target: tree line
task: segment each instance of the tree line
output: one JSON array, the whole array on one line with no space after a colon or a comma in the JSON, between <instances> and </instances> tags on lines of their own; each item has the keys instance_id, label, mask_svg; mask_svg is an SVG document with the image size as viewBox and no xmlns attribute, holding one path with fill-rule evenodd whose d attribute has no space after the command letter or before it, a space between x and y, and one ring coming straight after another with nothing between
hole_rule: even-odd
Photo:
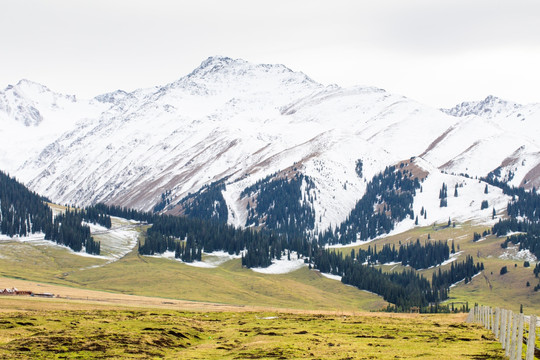
<instances>
[{"instance_id":1,"label":"tree line","mask_svg":"<svg viewBox=\"0 0 540 360\"><path fill-rule=\"evenodd\" d=\"M425 307L432 303L437 303L447 299L450 285L463 280L469 281L474 275L483 269L483 263L476 264L472 263L472 257L468 257L465 261L456 264L452 263L450 270L439 270L434 274L431 284L426 278L412 270L404 270L400 272L394 272L386 273L380 268L362 264L354 258L348 255L344 257L340 253L319 249L313 259L314 267L322 272L342 276L342 282L380 295L387 301L393 304L398 311L404 311L414 306Z\"/></svg>"},{"instance_id":2,"label":"tree line","mask_svg":"<svg viewBox=\"0 0 540 360\"><path fill-rule=\"evenodd\" d=\"M204 186L198 191L183 198L178 204L182 207L184 215L207 220L212 220L223 223L227 223L228 217L228 211L226 202L221 192L226 190L224 180L222 180Z\"/></svg>"},{"instance_id":3,"label":"tree line","mask_svg":"<svg viewBox=\"0 0 540 360\"><path fill-rule=\"evenodd\" d=\"M100 243L95 241L91 235L89 226L82 224L84 217L84 211L72 210L68 209L63 213L55 216L52 226L48 227L45 233L45 239L55 241L56 243L70 247L74 251L79 252L84 248L87 253L99 255L100 253Z\"/></svg>"},{"instance_id":4,"label":"tree line","mask_svg":"<svg viewBox=\"0 0 540 360\"><path fill-rule=\"evenodd\" d=\"M242 265L246 267L268 267L276 259L286 256L293 250L311 267L324 272L341 276L344 283L379 294L386 300L404 310L414 306L426 306L431 303L447 299L449 283L439 284L432 286L428 280L411 270L404 271L400 273L386 273L370 265L364 265L361 260L364 256L379 259L390 259L389 254L369 250L367 256L360 251L354 256L343 256L305 238L289 238L285 235L263 230L257 231L251 228L241 229L213 221L165 215L153 215L153 226L148 229L145 241L139 243L139 254L151 255L174 250L175 257L187 262L201 260L201 253L222 250L237 254L242 253ZM415 250L439 263L448 258L449 250L448 245L443 242L421 244L418 240L416 243L402 245L399 250L394 250L397 258L403 262L421 267L427 267L427 263L417 261L413 254ZM458 281L475 274L452 270L449 275L446 271L440 272L447 279ZM387 246L382 249L392 249Z\"/></svg>"},{"instance_id":5,"label":"tree line","mask_svg":"<svg viewBox=\"0 0 540 360\"><path fill-rule=\"evenodd\" d=\"M304 236L309 232L313 230L315 225L315 212L313 208L313 196L317 196L310 191L316 187L312 180L308 177L298 172L291 176L277 177L277 174L273 174L244 189L241 194L241 198L247 198L248 202L246 208L248 214L246 222L246 227L253 226L262 226L277 233L286 234L293 237L300 236ZM303 192L307 195L303 198Z\"/></svg>"},{"instance_id":6,"label":"tree line","mask_svg":"<svg viewBox=\"0 0 540 360\"><path fill-rule=\"evenodd\" d=\"M5 173L0 170L0 233L4 234L11 237L16 236L26 236L32 233L45 232L48 227L52 224L52 210L44 203L44 199L34 192L32 192L14 178Z\"/></svg>"},{"instance_id":7,"label":"tree line","mask_svg":"<svg viewBox=\"0 0 540 360\"><path fill-rule=\"evenodd\" d=\"M395 245L385 244L378 253L376 244L373 249L369 246L367 250L358 249L356 252L352 249L351 253L351 257L356 258L360 263L375 264L382 264L398 262L405 266L408 265L418 270L427 268L438 265L449 259L450 249L448 245L445 241L430 242L426 241L423 245L418 238L415 242L401 244L397 250Z\"/></svg>"}]
</instances>

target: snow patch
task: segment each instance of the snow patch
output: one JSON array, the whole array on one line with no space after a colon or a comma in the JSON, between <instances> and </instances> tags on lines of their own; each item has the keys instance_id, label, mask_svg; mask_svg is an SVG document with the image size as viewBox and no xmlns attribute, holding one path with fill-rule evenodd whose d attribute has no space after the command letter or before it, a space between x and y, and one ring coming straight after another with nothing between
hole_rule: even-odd
<instances>
[{"instance_id":1,"label":"snow patch","mask_svg":"<svg viewBox=\"0 0 540 360\"><path fill-rule=\"evenodd\" d=\"M453 284L451 284L449 288L452 288L456 286L465 281L465 279L462 280L457 282ZM476 274L471 278L471 280L480 275L483 272L480 272Z\"/></svg>"},{"instance_id":2,"label":"snow patch","mask_svg":"<svg viewBox=\"0 0 540 360\"><path fill-rule=\"evenodd\" d=\"M502 255L499 256L500 259L511 260L518 260L523 261L536 262L537 260L536 256L533 254L527 249L519 250L519 246L516 245L512 246L509 245Z\"/></svg>"},{"instance_id":3,"label":"snow patch","mask_svg":"<svg viewBox=\"0 0 540 360\"><path fill-rule=\"evenodd\" d=\"M440 266L444 266L449 264L457 260L463 252L464 251L460 251L450 255L449 259L440 264Z\"/></svg>"},{"instance_id":4,"label":"snow patch","mask_svg":"<svg viewBox=\"0 0 540 360\"><path fill-rule=\"evenodd\" d=\"M342 277L342 276L330 274L328 273L322 273L321 271L321 275L327 278L334 280L341 281Z\"/></svg>"},{"instance_id":5,"label":"snow patch","mask_svg":"<svg viewBox=\"0 0 540 360\"><path fill-rule=\"evenodd\" d=\"M101 225L88 222L84 221L82 221L82 225L88 226L90 229L91 233L102 232L106 232L111 230Z\"/></svg>"},{"instance_id":6,"label":"snow patch","mask_svg":"<svg viewBox=\"0 0 540 360\"><path fill-rule=\"evenodd\" d=\"M251 270L259 273L268 274L284 274L292 272L297 270L308 265L305 264L303 259L298 259L296 252L291 252L291 260L287 260L285 255L281 260L274 259L269 267L265 268L251 268Z\"/></svg>"},{"instance_id":7,"label":"snow patch","mask_svg":"<svg viewBox=\"0 0 540 360\"><path fill-rule=\"evenodd\" d=\"M0 241L4 242L8 242L14 241L22 243L26 243L35 246L46 246L53 247L62 248L75 255L85 257L89 257L101 259L108 259L108 257L97 255L89 254L83 251L77 252L67 246L57 243L51 240L45 240L45 233L35 233L27 236L22 237L18 236L11 237L1 234L0 235Z\"/></svg>"},{"instance_id":8,"label":"snow patch","mask_svg":"<svg viewBox=\"0 0 540 360\"><path fill-rule=\"evenodd\" d=\"M202 261L185 262L178 258L175 258L175 252L171 251L167 251L163 253L155 255L146 255L146 256L158 258L163 258L177 261L185 264L190 266L202 268L215 268L231 260L241 258L241 254L230 254L224 251L217 251L210 253L203 253L202 257Z\"/></svg>"}]
</instances>

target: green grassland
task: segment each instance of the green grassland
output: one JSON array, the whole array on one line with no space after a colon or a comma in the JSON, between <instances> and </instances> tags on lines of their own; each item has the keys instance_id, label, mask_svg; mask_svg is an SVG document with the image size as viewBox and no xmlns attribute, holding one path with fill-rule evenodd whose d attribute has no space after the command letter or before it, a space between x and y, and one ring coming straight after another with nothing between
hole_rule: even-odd
<instances>
[{"instance_id":1,"label":"green grassland","mask_svg":"<svg viewBox=\"0 0 540 360\"><path fill-rule=\"evenodd\" d=\"M78 256L64 248L16 241L2 241L0 245L0 276L37 281L86 289L104 290L109 292L239 305L281 308L312 309L339 311L378 310L387 304L379 297L324 277L318 272L304 268L284 275L270 275L257 273L242 267L239 259L229 261L216 268L198 268L167 259L141 256L134 250L119 260L112 262L101 258ZM472 242L474 232L482 232L490 227L469 223L448 227L444 224L418 228L359 246L340 248L334 250L348 255L352 248L381 247L385 244L399 244L417 240L426 241L429 233L431 241L443 240L453 242L459 254L458 262L470 254L476 261L485 263L485 271L467 284L461 283L451 289L449 302L468 302L508 308L517 311L522 304L526 313L540 314L540 293L532 290L539 280L533 276L533 267L523 268L523 261L505 260L498 258L505 251L500 246L504 239L490 236L479 242ZM385 272L404 269L401 265L382 266ZM419 271L429 279L435 268ZM507 265L508 273L500 276L500 268ZM107 233L95 236L102 241L107 241ZM128 225L115 218L115 226ZM135 229L141 237L145 228ZM0 287L11 285L1 283ZM450 268L449 263L442 268ZM527 280L531 286L526 287Z\"/></svg>"},{"instance_id":2,"label":"green grassland","mask_svg":"<svg viewBox=\"0 0 540 360\"><path fill-rule=\"evenodd\" d=\"M86 308L58 311L36 307L22 312L4 312L0 321L0 357L6 359L52 359L71 358L90 359L107 358L130 359L154 358L185 359L438 359L503 359L503 351L490 333L477 325L463 323L464 315L373 314L339 315L279 312L190 312L158 309ZM24 301L12 298L11 302Z\"/></svg>"}]
</instances>

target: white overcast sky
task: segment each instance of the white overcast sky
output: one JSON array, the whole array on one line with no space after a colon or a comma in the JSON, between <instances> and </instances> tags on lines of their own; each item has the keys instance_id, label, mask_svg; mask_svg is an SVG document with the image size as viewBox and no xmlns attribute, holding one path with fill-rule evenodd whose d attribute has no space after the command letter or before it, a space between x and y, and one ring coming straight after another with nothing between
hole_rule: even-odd
<instances>
[{"instance_id":1,"label":"white overcast sky","mask_svg":"<svg viewBox=\"0 0 540 360\"><path fill-rule=\"evenodd\" d=\"M223 55L258 63L280 63L303 73L324 84L335 83L342 86L363 85L380 87L436 107L449 107L466 100L480 100L490 94L521 103L540 102L540 0L333 0L329 1L311 0L195 0L191 1L171 0L0 0L0 88L26 78L43 84L55 91L87 98L117 89L130 90L169 83L189 73L210 55Z\"/></svg>"}]
</instances>

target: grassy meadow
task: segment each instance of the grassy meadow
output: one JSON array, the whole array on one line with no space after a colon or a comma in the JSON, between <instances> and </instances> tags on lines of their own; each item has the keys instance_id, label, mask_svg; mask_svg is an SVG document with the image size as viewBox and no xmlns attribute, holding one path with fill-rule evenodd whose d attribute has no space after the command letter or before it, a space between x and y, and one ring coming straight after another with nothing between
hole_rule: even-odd
<instances>
[{"instance_id":1,"label":"grassy meadow","mask_svg":"<svg viewBox=\"0 0 540 360\"><path fill-rule=\"evenodd\" d=\"M24 311L3 311L0 322L0 359L55 359L68 358L91 359L107 358L132 359L164 358L207 359L411 359L503 359L501 347L488 331L476 325L463 323L464 315L435 315L368 313L347 314L316 313L305 311L292 312L271 310L249 311L190 311L167 309L124 308L68 302L63 311L52 305L59 299L36 301L12 298L0 300L3 307L17 307L16 301Z\"/></svg>"},{"instance_id":2,"label":"grassy meadow","mask_svg":"<svg viewBox=\"0 0 540 360\"><path fill-rule=\"evenodd\" d=\"M0 242L0 288L13 286L14 280L29 280L45 284L63 285L50 292L61 295L66 292L65 287L153 297L234 305L339 311L377 310L382 308L387 304L381 297L343 284L337 281L326 278L316 271L312 271L305 267L287 274L271 275L258 273L248 269L242 268L240 259L231 260L215 268L194 267L167 258L140 256L135 248L124 256L113 261L97 257L90 257L77 255L65 248L30 242L14 241ZM34 284L32 288L18 286L22 290L41 291ZM107 234L101 234L95 237L103 242L107 241ZM116 226L126 226L127 224L117 223ZM141 233L141 229L132 229L136 232Z\"/></svg>"}]
</instances>

